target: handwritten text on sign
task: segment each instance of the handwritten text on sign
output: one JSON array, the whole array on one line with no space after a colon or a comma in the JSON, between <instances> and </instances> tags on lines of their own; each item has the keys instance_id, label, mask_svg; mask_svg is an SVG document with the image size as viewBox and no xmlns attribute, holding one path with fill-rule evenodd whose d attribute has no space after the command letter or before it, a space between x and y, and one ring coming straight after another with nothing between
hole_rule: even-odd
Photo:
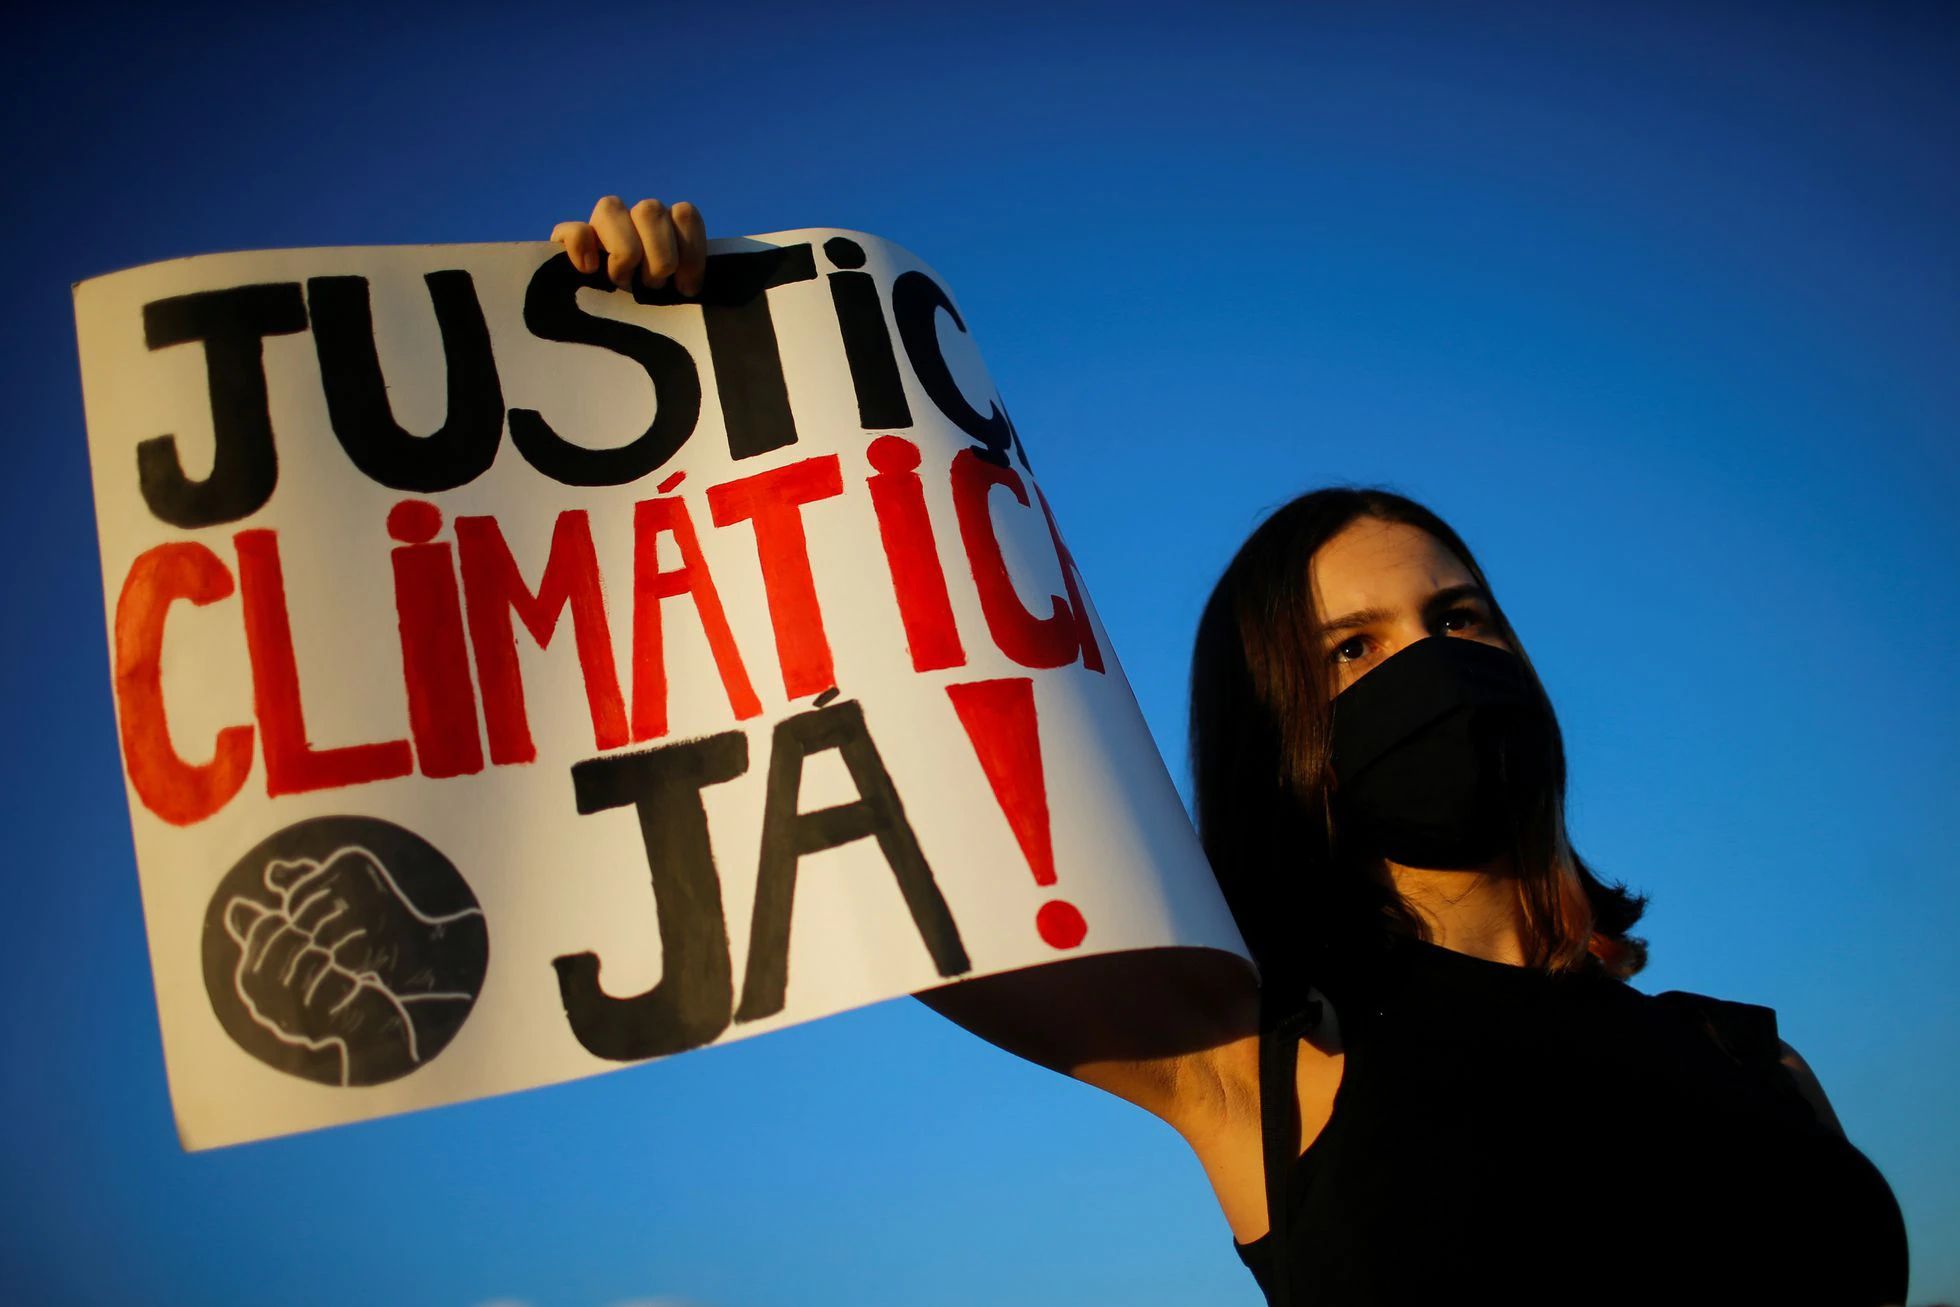
<instances>
[{"instance_id":1,"label":"handwritten text on sign","mask_svg":"<svg viewBox=\"0 0 1960 1307\"><path fill-rule=\"evenodd\" d=\"M77 299L120 728L172 1083L186 1143L198 1147L562 1079L1070 953L1195 944L1243 954L1019 439L941 282L903 250L861 234L817 231L717 242L697 300L581 274L553 247L522 245L283 251L177 260L82 284Z\"/></svg>"}]
</instances>

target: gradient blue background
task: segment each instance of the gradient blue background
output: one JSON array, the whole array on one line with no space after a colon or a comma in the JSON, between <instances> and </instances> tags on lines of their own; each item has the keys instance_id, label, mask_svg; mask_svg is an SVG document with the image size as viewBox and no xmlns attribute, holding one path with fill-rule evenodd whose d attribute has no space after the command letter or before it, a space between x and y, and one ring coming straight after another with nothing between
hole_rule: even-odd
<instances>
[{"instance_id":1,"label":"gradient blue background","mask_svg":"<svg viewBox=\"0 0 1960 1307\"><path fill-rule=\"evenodd\" d=\"M5 46L4 444L6 829L0 1296L18 1302L870 1304L1258 1303L1196 1161L1166 1126L1113 1098L1000 1053L907 1000L579 1084L201 1156L179 1152L169 1114L115 737L68 283L167 256L251 247L540 238L605 192L696 201L716 235L834 224L885 234L931 261L959 295L1168 760L1182 781L1187 642L1209 583L1264 508L1328 480L1384 481L1435 505L1478 550L1551 688L1570 743L1575 839L1602 871L1652 895L1645 990L1684 988L1771 1006L1903 1203L1914 1244L1914 1303L1960 1297L1959 823L1954 818L1960 386L1960 172L1952 5L1114 6L860 7L538 6L493 17L132 15L70 4L12 25ZM1611 1158L1573 1143L1572 1171L1609 1177Z\"/></svg>"}]
</instances>

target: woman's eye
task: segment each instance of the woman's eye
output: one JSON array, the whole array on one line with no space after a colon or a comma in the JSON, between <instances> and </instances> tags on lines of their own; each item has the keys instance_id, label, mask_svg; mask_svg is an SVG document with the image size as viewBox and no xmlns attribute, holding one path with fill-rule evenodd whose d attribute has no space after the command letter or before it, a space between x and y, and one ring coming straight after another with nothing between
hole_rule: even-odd
<instances>
[{"instance_id":1,"label":"woman's eye","mask_svg":"<svg viewBox=\"0 0 1960 1307\"><path fill-rule=\"evenodd\" d=\"M1481 615L1471 608L1458 608L1445 613L1440 620L1441 627L1447 631L1457 631L1471 629L1482 623Z\"/></svg>"},{"instance_id":2,"label":"woman's eye","mask_svg":"<svg viewBox=\"0 0 1960 1307\"><path fill-rule=\"evenodd\" d=\"M1365 638L1356 635L1332 648L1330 655L1333 661L1337 663L1354 661L1364 656L1366 651Z\"/></svg>"}]
</instances>

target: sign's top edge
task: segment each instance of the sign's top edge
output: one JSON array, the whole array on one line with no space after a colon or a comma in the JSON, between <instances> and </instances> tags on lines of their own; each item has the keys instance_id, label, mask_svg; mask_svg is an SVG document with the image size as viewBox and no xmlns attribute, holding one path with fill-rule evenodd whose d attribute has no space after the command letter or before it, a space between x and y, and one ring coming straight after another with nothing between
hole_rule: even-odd
<instances>
[{"instance_id":1,"label":"sign's top edge","mask_svg":"<svg viewBox=\"0 0 1960 1307\"><path fill-rule=\"evenodd\" d=\"M480 250L548 247L557 244L550 240L468 242L374 242L359 244L245 248L201 251L107 270L70 282L71 293L78 293L84 285L141 270L158 269L205 259L250 255L302 255L318 253L341 253L354 250L401 251L420 249L461 249ZM858 237L897 249L916 259L911 251L893 239L849 227L808 226L751 234L710 237L709 250L749 243L778 244L815 235Z\"/></svg>"}]
</instances>

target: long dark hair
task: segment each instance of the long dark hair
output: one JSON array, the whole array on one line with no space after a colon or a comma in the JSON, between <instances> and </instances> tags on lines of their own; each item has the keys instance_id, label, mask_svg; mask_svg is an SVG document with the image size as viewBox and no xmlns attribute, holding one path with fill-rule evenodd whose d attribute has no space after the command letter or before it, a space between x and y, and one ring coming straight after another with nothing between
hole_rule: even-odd
<instances>
[{"instance_id":1,"label":"long dark hair","mask_svg":"<svg viewBox=\"0 0 1960 1307\"><path fill-rule=\"evenodd\" d=\"M1333 487L1302 494L1270 514L1245 541L1218 581L1199 621L1192 662L1190 740L1198 831L1222 890L1269 984L1318 983L1392 932L1429 940L1427 925L1380 872L1380 861L1343 844L1330 799L1331 677L1311 588L1310 562L1319 548L1349 524L1364 517L1413 526L1431 535L1457 557L1489 598L1493 626L1525 662L1528 678L1548 717L1552 710L1542 684L1473 556L1455 531L1423 505L1382 488ZM1555 973L1591 969L1625 980L1646 964L1646 942L1626 934L1644 912L1647 898L1601 882L1571 848L1564 821L1565 759L1554 724L1551 790L1521 836L1517 885L1525 920L1527 963Z\"/></svg>"}]
</instances>

